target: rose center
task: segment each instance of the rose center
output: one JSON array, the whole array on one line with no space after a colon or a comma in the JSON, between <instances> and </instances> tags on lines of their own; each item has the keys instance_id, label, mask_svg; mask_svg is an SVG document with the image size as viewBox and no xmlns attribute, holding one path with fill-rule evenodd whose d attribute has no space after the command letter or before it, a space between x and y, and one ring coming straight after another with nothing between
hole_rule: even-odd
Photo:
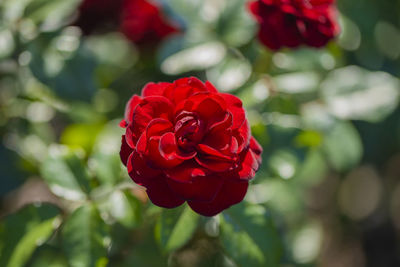
<instances>
[{"instance_id":1,"label":"rose center","mask_svg":"<svg viewBox=\"0 0 400 267\"><path fill-rule=\"evenodd\" d=\"M177 143L180 148L185 151L193 151L196 145L200 142L203 137L204 133L204 129L202 121L193 113L184 111L177 116L174 129Z\"/></svg>"}]
</instances>

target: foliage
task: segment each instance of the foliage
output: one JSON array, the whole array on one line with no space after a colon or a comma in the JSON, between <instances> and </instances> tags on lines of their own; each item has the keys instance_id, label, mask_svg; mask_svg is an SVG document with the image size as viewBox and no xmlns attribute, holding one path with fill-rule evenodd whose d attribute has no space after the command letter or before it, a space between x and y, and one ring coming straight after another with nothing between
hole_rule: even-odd
<instances>
[{"instance_id":1,"label":"foliage","mask_svg":"<svg viewBox=\"0 0 400 267\"><path fill-rule=\"evenodd\" d=\"M169 14L185 29L184 33L171 36L150 51L131 43L117 32L84 37L78 28L70 26L79 0L5 0L0 3L0 157L1 177L0 266L182 266L279 266L283 265L311 266L324 261L321 257L324 221L313 213L323 197L313 201L310 191L327 181L327 177L340 177L331 184L337 192L339 185L363 165L371 165L374 170L385 167L400 152L399 125L399 98L400 48L399 11L384 2L339 1L338 6L341 13L342 33L337 41L322 49L301 48L296 50L284 49L274 53L261 46L255 37L256 25L246 10L245 0L162 1ZM221 90L235 94L243 100L254 135L264 148L262 167L250 187L245 201L212 218L201 217L185 206L172 210L156 208L148 200L144 190L131 181L119 159L119 153L122 130L118 128L126 101L149 81L169 81L190 75L209 80ZM338 192L332 206L319 208L334 217L333 221L344 227L355 218L340 209ZM32 194L24 188L37 179L45 189ZM387 189L388 194L398 198L393 189ZM374 215L377 208L361 218Z\"/></svg>"}]
</instances>

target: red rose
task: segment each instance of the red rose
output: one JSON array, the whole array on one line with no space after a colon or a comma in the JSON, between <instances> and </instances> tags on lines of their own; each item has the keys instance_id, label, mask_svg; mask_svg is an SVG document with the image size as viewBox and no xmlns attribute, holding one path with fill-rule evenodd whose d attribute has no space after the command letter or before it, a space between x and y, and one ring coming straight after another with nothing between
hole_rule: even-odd
<instances>
[{"instance_id":1,"label":"red rose","mask_svg":"<svg viewBox=\"0 0 400 267\"><path fill-rule=\"evenodd\" d=\"M241 201L246 193L249 180L253 178L260 165L262 148L251 135L249 126L241 100L232 95L218 92L210 82L203 83L194 77L180 79L172 83L149 83L143 88L141 96L134 95L127 104L124 118L120 125L126 129L126 133L122 136L121 159L126 166L133 181L145 187L150 200L156 205L167 208L177 207L186 201L193 210L205 216L212 216Z\"/></svg>"},{"instance_id":2,"label":"red rose","mask_svg":"<svg viewBox=\"0 0 400 267\"><path fill-rule=\"evenodd\" d=\"M103 31L119 29L127 38L136 43L141 43L153 41L158 41L170 34L178 30L163 18L160 7L146 0L84 0L79 8L79 14L75 24L80 27L85 34L90 34L95 31L99 30Z\"/></svg>"},{"instance_id":3,"label":"red rose","mask_svg":"<svg viewBox=\"0 0 400 267\"><path fill-rule=\"evenodd\" d=\"M303 44L314 47L322 47L339 33L339 27L336 18L336 9L334 4L334 0L260 0L249 3L249 9L260 25L259 36L260 41L271 49L276 50L284 46L295 48Z\"/></svg>"},{"instance_id":4,"label":"red rose","mask_svg":"<svg viewBox=\"0 0 400 267\"><path fill-rule=\"evenodd\" d=\"M177 29L169 23L167 23L161 15L160 8L144 0L133 0L129 1L125 1L124 9L122 15L120 29L125 35L128 38L132 41L138 43L144 43L161 40L165 37L172 33L177 32Z\"/></svg>"}]
</instances>

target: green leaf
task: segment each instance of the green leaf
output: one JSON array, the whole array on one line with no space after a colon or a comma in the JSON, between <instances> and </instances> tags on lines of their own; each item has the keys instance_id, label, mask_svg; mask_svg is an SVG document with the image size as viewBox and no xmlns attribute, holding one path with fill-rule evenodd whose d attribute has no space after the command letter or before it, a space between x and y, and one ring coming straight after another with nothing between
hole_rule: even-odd
<instances>
[{"instance_id":1,"label":"green leaf","mask_svg":"<svg viewBox=\"0 0 400 267\"><path fill-rule=\"evenodd\" d=\"M87 171L77 153L64 147L54 147L54 151L50 155L43 163L41 167L41 174L53 193L63 198L70 200L82 200L86 198L86 194L90 191L89 181L90 179Z\"/></svg>"},{"instance_id":2,"label":"green leaf","mask_svg":"<svg viewBox=\"0 0 400 267\"><path fill-rule=\"evenodd\" d=\"M243 56L240 52L235 50L228 53L222 62L212 68L207 70L207 77L219 90L224 91L231 91L237 89L241 86L243 86L250 77L252 69L250 64Z\"/></svg>"},{"instance_id":3,"label":"green leaf","mask_svg":"<svg viewBox=\"0 0 400 267\"><path fill-rule=\"evenodd\" d=\"M107 249L110 240L107 234L107 227L102 220L97 210L93 205L89 204L82 206L74 211L67 220L62 230L63 249L67 257L70 267L89 267L94 266L98 267L107 265Z\"/></svg>"},{"instance_id":4,"label":"green leaf","mask_svg":"<svg viewBox=\"0 0 400 267\"><path fill-rule=\"evenodd\" d=\"M347 122L337 122L333 127L327 134L324 139L323 146L324 151L326 154L329 161L332 165L337 171L345 171L350 169L360 162L363 153L363 148L360 137L357 131L351 123Z\"/></svg>"},{"instance_id":5,"label":"green leaf","mask_svg":"<svg viewBox=\"0 0 400 267\"><path fill-rule=\"evenodd\" d=\"M129 190L124 191L116 190L111 193L105 192L109 195L105 198L100 198L98 202L99 208L102 212L106 212L114 221L110 222L118 222L127 228L131 228L137 226L140 222L142 218L142 213L141 204L139 200L135 198ZM102 187L103 190L107 190L106 188Z\"/></svg>"},{"instance_id":6,"label":"green leaf","mask_svg":"<svg viewBox=\"0 0 400 267\"><path fill-rule=\"evenodd\" d=\"M262 206L240 203L223 212L223 218L221 222L221 238L223 246L228 255L233 259L241 266L257 266L270 267L279 266L280 259L282 254L282 249L278 234L270 216Z\"/></svg>"},{"instance_id":7,"label":"green leaf","mask_svg":"<svg viewBox=\"0 0 400 267\"><path fill-rule=\"evenodd\" d=\"M24 266L31 256L35 249L49 238L59 224L59 218L56 216L59 214L59 210L54 206L45 204L47 205L30 205L25 207L14 214L10 215L4 219L0 225L0 266L15 267Z\"/></svg>"},{"instance_id":8,"label":"green leaf","mask_svg":"<svg viewBox=\"0 0 400 267\"><path fill-rule=\"evenodd\" d=\"M183 246L192 236L197 227L199 215L193 212L190 208L186 206L187 207L175 209L163 209L155 230L156 238L161 245L164 250L168 252L175 250Z\"/></svg>"},{"instance_id":9,"label":"green leaf","mask_svg":"<svg viewBox=\"0 0 400 267\"><path fill-rule=\"evenodd\" d=\"M226 5L217 22L216 29L218 36L225 42L231 46L238 47L243 45L250 41L254 37L257 27L255 27L255 23L249 12L244 7L247 1L248 0L231 0L226 2Z\"/></svg>"}]
</instances>

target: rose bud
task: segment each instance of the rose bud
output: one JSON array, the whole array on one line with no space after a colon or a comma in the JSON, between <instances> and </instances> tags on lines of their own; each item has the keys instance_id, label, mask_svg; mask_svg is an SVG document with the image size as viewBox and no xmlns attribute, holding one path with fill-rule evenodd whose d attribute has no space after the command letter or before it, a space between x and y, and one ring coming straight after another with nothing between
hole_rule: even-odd
<instances>
[{"instance_id":1,"label":"rose bud","mask_svg":"<svg viewBox=\"0 0 400 267\"><path fill-rule=\"evenodd\" d=\"M134 182L145 187L150 200L156 205L166 208L173 208L179 206L185 202L196 212L205 216L213 216L243 200L247 190L249 181L253 178L261 163L262 148L251 135L250 129L241 100L231 94L221 93L209 82L204 83L195 77L180 79L172 83L149 83L142 90L141 96L135 95L128 101L125 112L125 116L119 125L127 130L122 137L122 143L120 155L122 161L127 167L130 176Z\"/></svg>"},{"instance_id":2,"label":"rose bud","mask_svg":"<svg viewBox=\"0 0 400 267\"><path fill-rule=\"evenodd\" d=\"M177 28L174 26L163 17L161 8L152 2L145 0L84 0L79 7L78 18L73 25L79 26L86 35L96 32L105 32L111 30L119 30L129 39L135 43L158 42L167 36L172 33L177 32Z\"/></svg>"},{"instance_id":3,"label":"rose bud","mask_svg":"<svg viewBox=\"0 0 400 267\"><path fill-rule=\"evenodd\" d=\"M261 42L272 50L277 50L283 47L289 47L294 48L304 44L313 47L320 47L324 46L339 33L339 27L336 16L337 11L333 0L258 0L249 3L249 9L259 24L259 31L258 36Z\"/></svg>"}]
</instances>

